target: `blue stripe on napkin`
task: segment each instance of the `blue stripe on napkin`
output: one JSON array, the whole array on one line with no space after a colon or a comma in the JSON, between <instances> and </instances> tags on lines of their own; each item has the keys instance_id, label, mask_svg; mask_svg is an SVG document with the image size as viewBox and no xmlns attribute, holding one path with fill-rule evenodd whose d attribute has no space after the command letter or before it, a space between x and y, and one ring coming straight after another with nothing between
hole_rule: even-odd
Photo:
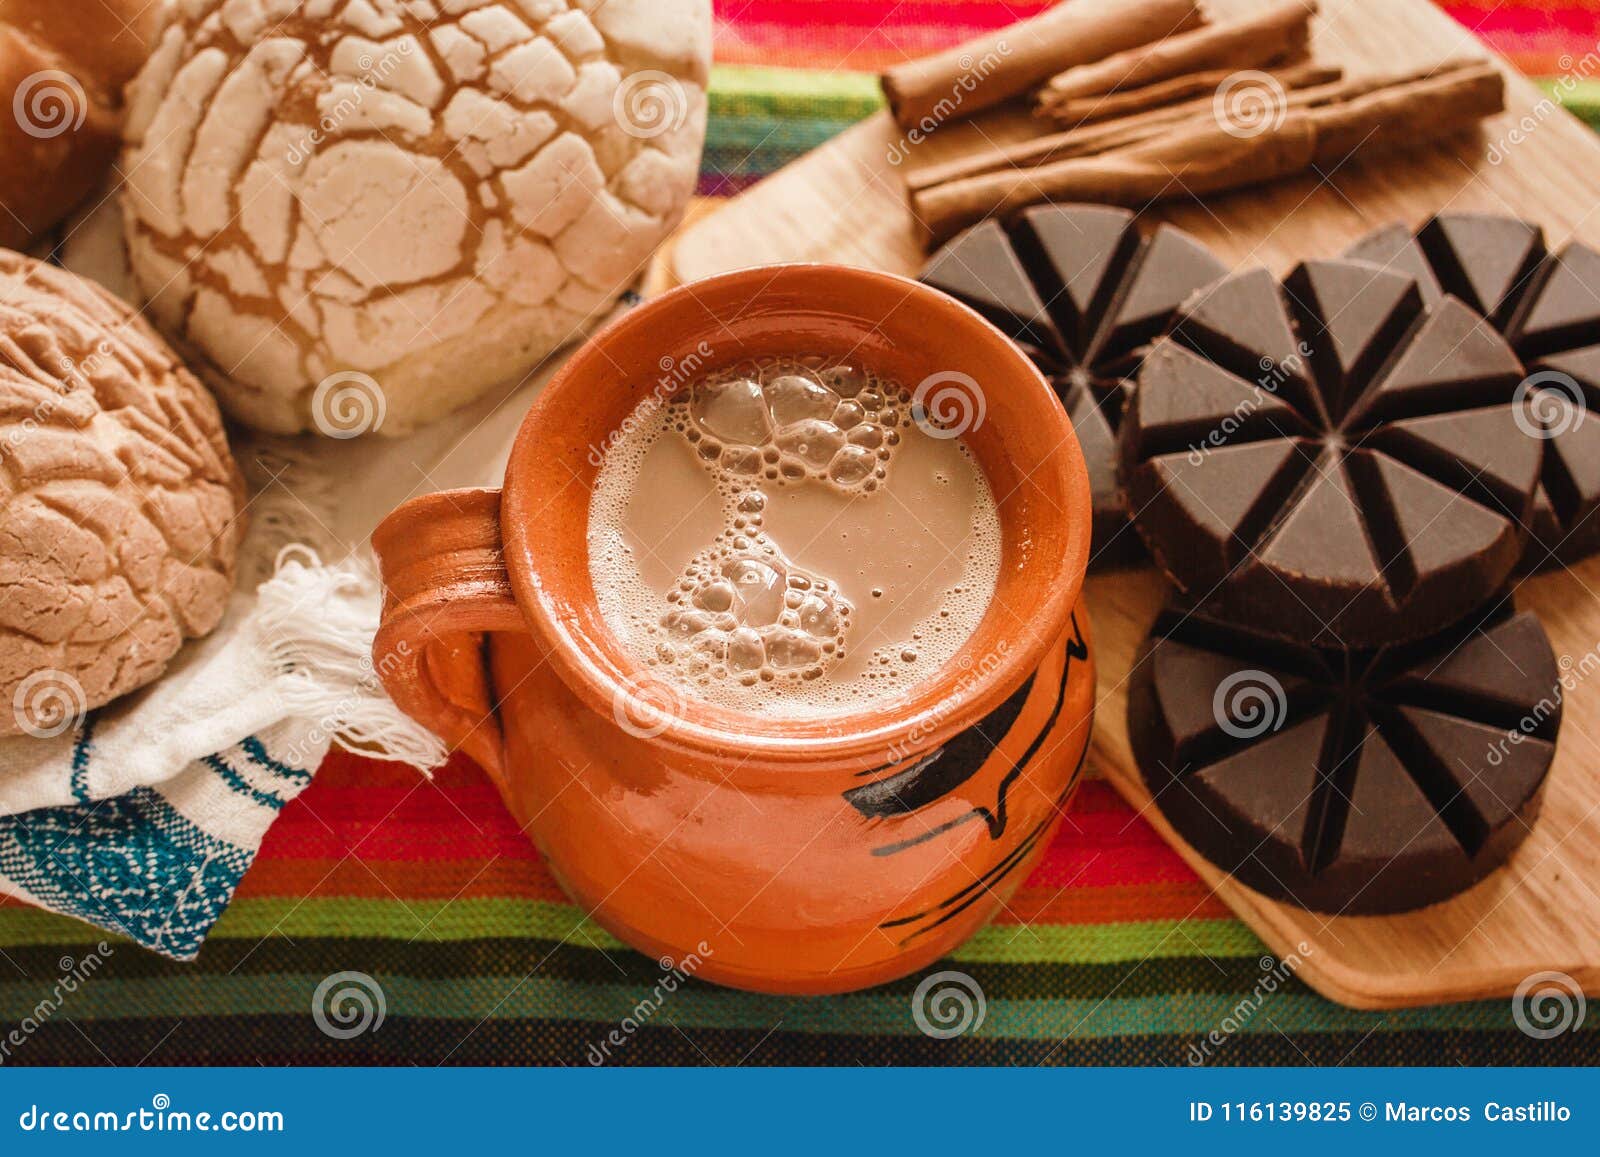
<instances>
[{"instance_id":1,"label":"blue stripe on napkin","mask_svg":"<svg viewBox=\"0 0 1600 1157\"><path fill-rule=\"evenodd\" d=\"M0 889L9 882L43 907L78 918L174 958L193 959L254 858L266 822L251 819L257 808L269 819L312 780L312 771L275 759L257 736L193 764L162 788L140 787L118 797L88 800L89 769L95 757L92 713L82 723L72 757L74 795L86 802L0 817ZM226 827L226 834L208 830L173 805L163 790L184 801L187 809Z\"/></svg>"}]
</instances>

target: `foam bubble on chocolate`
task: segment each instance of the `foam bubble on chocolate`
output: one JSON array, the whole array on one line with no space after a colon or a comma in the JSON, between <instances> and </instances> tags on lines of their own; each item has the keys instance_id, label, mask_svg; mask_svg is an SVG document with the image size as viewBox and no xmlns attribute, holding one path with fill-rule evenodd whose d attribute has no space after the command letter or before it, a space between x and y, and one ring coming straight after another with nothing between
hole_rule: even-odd
<instances>
[{"instance_id":1,"label":"foam bubble on chocolate","mask_svg":"<svg viewBox=\"0 0 1600 1157\"><path fill-rule=\"evenodd\" d=\"M788 358L747 362L710 375L667 398L644 401L607 451L590 504L590 563L596 594L608 624L644 664L698 696L720 705L767 715L807 715L852 709L903 691L954 657L984 614L999 566L999 525L993 497L963 445L941 442L942 451L966 457L975 497L960 584L942 592L934 611L895 638L856 640L858 609L831 574L819 573L786 554L766 525L773 498L794 487L821 487L847 502L866 500L890 483L897 455L913 440L928 438L913 423L908 391L852 364ZM665 591L651 588L623 531L637 490L650 486L645 461L663 438L682 439L704 472L724 529L692 558ZM847 658L870 643L848 677L834 678ZM917 566L919 559L884 558L883 566ZM950 485L950 471L933 471L934 485ZM804 541L788 544L805 555Z\"/></svg>"},{"instance_id":2,"label":"foam bubble on chocolate","mask_svg":"<svg viewBox=\"0 0 1600 1157\"><path fill-rule=\"evenodd\" d=\"M665 597L672 608L660 616L660 627L673 642L655 652L659 660L678 663L691 674L733 678L747 686L785 674L814 678L822 673L826 656L841 653L852 607L826 579L800 571L774 544L747 535L729 534L695 558L678 587Z\"/></svg>"},{"instance_id":3,"label":"foam bubble on chocolate","mask_svg":"<svg viewBox=\"0 0 1600 1157\"><path fill-rule=\"evenodd\" d=\"M729 475L796 480L810 476L846 489L869 491L886 476L886 466L900 435L888 429L906 420L910 397L899 386L887 386L851 365L815 366L781 359L754 366L746 364L692 384L688 401L673 404L686 409L686 417L674 421L697 446L701 458Z\"/></svg>"}]
</instances>

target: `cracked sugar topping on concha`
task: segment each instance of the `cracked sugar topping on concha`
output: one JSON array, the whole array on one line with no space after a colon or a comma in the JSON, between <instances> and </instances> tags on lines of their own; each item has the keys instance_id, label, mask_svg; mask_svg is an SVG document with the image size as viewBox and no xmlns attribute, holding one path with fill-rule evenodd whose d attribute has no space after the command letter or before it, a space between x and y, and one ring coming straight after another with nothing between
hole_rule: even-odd
<instances>
[{"instance_id":1,"label":"cracked sugar topping on concha","mask_svg":"<svg viewBox=\"0 0 1600 1157\"><path fill-rule=\"evenodd\" d=\"M231 414L262 429L348 435L347 415L322 412L347 393L323 384L356 376L368 394L363 427L398 435L466 403L582 333L627 289L692 195L703 140L711 22L707 0L181 0L150 59L129 89L124 201L131 265L158 324L202 359L200 369Z\"/></svg>"},{"instance_id":2,"label":"cracked sugar topping on concha","mask_svg":"<svg viewBox=\"0 0 1600 1157\"><path fill-rule=\"evenodd\" d=\"M186 639L206 634L219 623L233 586L244 494L215 402L148 324L99 287L66 271L0 250L0 735L59 735L83 712L158 678Z\"/></svg>"}]
</instances>

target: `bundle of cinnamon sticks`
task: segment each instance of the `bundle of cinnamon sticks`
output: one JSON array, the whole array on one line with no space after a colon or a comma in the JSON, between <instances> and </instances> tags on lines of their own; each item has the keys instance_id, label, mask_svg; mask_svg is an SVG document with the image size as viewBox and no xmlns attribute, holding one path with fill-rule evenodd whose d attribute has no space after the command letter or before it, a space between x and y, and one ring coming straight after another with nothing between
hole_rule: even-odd
<instances>
[{"instance_id":1,"label":"bundle of cinnamon sticks","mask_svg":"<svg viewBox=\"0 0 1600 1157\"><path fill-rule=\"evenodd\" d=\"M1202 195L1337 165L1352 154L1452 134L1504 109L1503 78L1489 63L1451 62L1409 74L1346 79L1341 68L1313 61L1310 52L1315 0L1280 0L1243 19L1212 23L1195 0L1070 0L1040 15L933 57L907 63L885 73L881 81L893 115L913 141L932 134L942 124L1026 95L1044 132L1018 144L998 145L983 133L951 160L911 168L905 183L925 243L936 243L978 220L1043 200L1094 200L1137 207L1171 197Z\"/></svg>"}]
</instances>

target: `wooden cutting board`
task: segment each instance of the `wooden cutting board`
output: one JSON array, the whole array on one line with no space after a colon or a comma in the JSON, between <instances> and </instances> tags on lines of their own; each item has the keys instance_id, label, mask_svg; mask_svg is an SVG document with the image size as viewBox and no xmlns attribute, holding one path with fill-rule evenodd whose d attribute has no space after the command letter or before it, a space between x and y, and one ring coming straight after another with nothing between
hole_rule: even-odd
<instances>
[{"instance_id":1,"label":"wooden cutting board","mask_svg":"<svg viewBox=\"0 0 1600 1157\"><path fill-rule=\"evenodd\" d=\"M1590 993L1600 993L1600 879L1590 879L1600 861L1600 672L1568 693L1558 754L1537 828L1507 867L1465 895L1423 911L1395 917L1323 917L1265 899L1215 870L1178 839L1154 809L1131 759L1125 720L1127 680L1134 655L1164 596L1163 580L1145 569L1091 579L1089 590L1099 650L1101 697L1093 752L1099 769L1278 954L1301 956L1300 976L1326 996L1351 1006L1381 1008L1505 996L1533 973L1552 970L1567 974ZM1600 141L1508 67L1507 112L1474 137L1345 166L1330 174L1148 212L1191 231L1239 267L1261 263L1282 274L1304 257L1337 255L1372 227L1399 219L1414 226L1438 210L1499 212L1541 222L1553 247L1574 236L1600 246ZM901 171L887 160L901 135L886 114L880 112L683 230L672 255L675 277L687 281L745 266L792 261L835 261L915 275L924 261L902 196ZM1425 0L1341 0L1324 6L1315 41L1316 54L1353 74L1424 67L1446 58L1483 58L1484 50L1470 34ZM1600 641L1600 559L1572 572L1526 580L1517 592L1518 605L1538 611L1566 670L1591 670ZM982 131L999 140L1027 136L1026 117L1006 111L988 116L978 125L950 125L910 151L909 167L948 157L962 135ZM1261 6L1256 0L1212 0L1215 13L1233 15Z\"/></svg>"}]
</instances>

